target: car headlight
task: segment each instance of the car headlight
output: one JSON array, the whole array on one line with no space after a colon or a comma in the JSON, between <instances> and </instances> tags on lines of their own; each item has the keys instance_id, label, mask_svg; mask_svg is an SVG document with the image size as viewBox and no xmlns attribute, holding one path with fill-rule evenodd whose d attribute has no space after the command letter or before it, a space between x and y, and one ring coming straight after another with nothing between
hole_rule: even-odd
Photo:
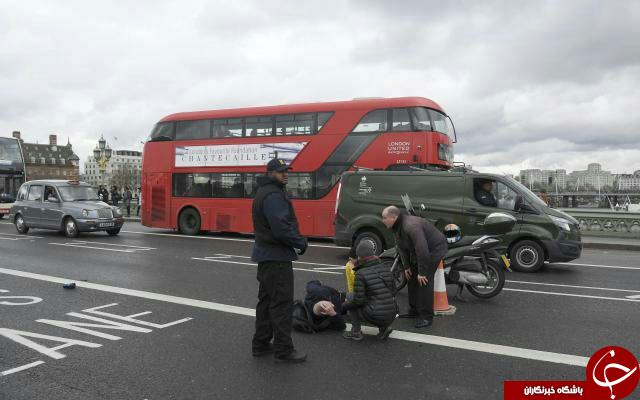
<instances>
[{"instance_id":1,"label":"car headlight","mask_svg":"<svg viewBox=\"0 0 640 400\"><path fill-rule=\"evenodd\" d=\"M82 211L82 216L86 218L98 218L98 214L96 210L92 210L84 209Z\"/></svg>"},{"instance_id":2,"label":"car headlight","mask_svg":"<svg viewBox=\"0 0 640 400\"><path fill-rule=\"evenodd\" d=\"M563 218L552 216L550 216L551 220L559 227L563 230L564 230L568 232L570 231L570 222L567 220Z\"/></svg>"},{"instance_id":3,"label":"car headlight","mask_svg":"<svg viewBox=\"0 0 640 400\"><path fill-rule=\"evenodd\" d=\"M118 217L122 215L118 207L112 206L113 215Z\"/></svg>"}]
</instances>

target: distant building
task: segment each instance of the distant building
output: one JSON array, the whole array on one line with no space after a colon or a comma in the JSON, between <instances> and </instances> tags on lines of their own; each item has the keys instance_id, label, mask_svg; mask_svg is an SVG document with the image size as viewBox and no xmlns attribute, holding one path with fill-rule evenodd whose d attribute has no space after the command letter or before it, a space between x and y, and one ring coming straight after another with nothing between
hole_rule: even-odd
<instances>
[{"instance_id":1,"label":"distant building","mask_svg":"<svg viewBox=\"0 0 640 400\"><path fill-rule=\"evenodd\" d=\"M627 190L640 190L640 170L636 170L633 174L620 174L616 176L616 181L615 186L617 189L622 191Z\"/></svg>"},{"instance_id":2,"label":"distant building","mask_svg":"<svg viewBox=\"0 0 640 400\"><path fill-rule=\"evenodd\" d=\"M87 158L84 165L84 178L86 182L94 186L102 185L106 185L110 186L115 185L122 189L125 185L133 188L141 186L141 169L142 153L138 151L126 150L114 150L110 152L110 156L106 161L104 171L100 171L99 161L92 155ZM102 137L99 142L105 149L111 149Z\"/></svg>"},{"instance_id":3,"label":"distant building","mask_svg":"<svg viewBox=\"0 0 640 400\"><path fill-rule=\"evenodd\" d=\"M592 163L588 165L587 170L577 171L571 172L569 175L568 185L573 189L578 188L590 188L597 189L605 187L614 187L614 175L609 171L603 171L599 163Z\"/></svg>"},{"instance_id":4,"label":"distant building","mask_svg":"<svg viewBox=\"0 0 640 400\"><path fill-rule=\"evenodd\" d=\"M566 188L567 178L566 170L562 169L552 170L528 169L524 170L521 170L519 176L519 181L524 185L531 188L535 186L540 187L545 187L555 191L556 185L559 190L563 190Z\"/></svg>"},{"instance_id":5,"label":"distant building","mask_svg":"<svg viewBox=\"0 0 640 400\"><path fill-rule=\"evenodd\" d=\"M66 145L61 146L57 144L57 135L49 135L49 144L43 144L25 143L23 140L19 131L14 131L12 136L21 140L25 161L25 165L27 173L27 180L46 179L61 179L74 180L79 179L79 158L73 151L72 146L69 141Z\"/></svg>"}]
</instances>

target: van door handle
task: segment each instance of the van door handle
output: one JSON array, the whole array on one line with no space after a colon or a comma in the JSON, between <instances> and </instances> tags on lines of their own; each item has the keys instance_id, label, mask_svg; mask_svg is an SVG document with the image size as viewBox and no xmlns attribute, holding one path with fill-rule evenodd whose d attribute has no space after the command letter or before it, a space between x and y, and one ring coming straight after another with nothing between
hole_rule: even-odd
<instances>
[{"instance_id":1,"label":"van door handle","mask_svg":"<svg viewBox=\"0 0 640 400\"><path fill-rule=\"evenodd\" d=\"M474 213L478 211L477 208L469 208L465 211Z\"/></svg>"}]
</instances>

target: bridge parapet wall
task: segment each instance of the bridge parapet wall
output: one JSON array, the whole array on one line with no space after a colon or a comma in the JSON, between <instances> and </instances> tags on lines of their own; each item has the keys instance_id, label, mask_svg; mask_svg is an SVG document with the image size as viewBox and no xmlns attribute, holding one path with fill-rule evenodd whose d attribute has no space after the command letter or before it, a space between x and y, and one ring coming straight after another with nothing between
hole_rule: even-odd
<instances>
[{"instance_id":1,"label":"bridge parapet wall","mask_svg":"<svg viewBox=\"0 0 640 400\"><path fill-rule=\"evenodd\" d=\"M587 210L576 208L561 208L560 210L572 216L578 220L580 224L581 234L585 235L635 238L640 238L640 213L622 211L618 212L603 210Z\"/></svg>"}]
</instances>

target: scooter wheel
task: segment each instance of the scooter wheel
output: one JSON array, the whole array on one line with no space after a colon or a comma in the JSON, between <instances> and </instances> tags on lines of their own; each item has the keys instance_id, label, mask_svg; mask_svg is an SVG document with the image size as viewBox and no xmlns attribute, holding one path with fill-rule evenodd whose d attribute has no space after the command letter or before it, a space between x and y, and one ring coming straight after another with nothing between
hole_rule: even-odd
<instances>
[{"instance_id":1,"label":"scooter wheel","mask_svg":"<svg viewBox=\"0 0 640 400\"><path fill-rule=\"evenodd\" d=\"M470 293L479 298L486 299L491 298L500 293L504 286L505 282L505 274L501 264L493 260L487 260L488 264L487 267L487 271L489 275L489 281L486 286L474 285L465 285Z\"/></svg>"}]
</instances>

